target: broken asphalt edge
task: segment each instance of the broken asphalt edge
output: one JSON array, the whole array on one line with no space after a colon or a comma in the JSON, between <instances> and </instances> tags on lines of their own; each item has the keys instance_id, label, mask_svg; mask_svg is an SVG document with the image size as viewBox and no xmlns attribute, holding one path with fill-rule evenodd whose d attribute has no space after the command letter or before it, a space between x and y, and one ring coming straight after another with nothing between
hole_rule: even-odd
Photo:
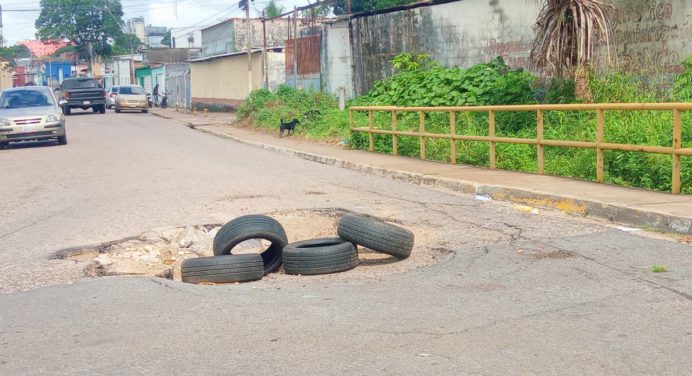
<instances>
[{"instance_id":1,"label":"broken asphalt edge","mask_svg":"<svg viewBox=\"0 0 692 376\"><path fill-rule=\"evenodd\" d=\"M189 127L205 133L290 156L298 157L310 161L414 184L425 187L444 189L465 194L487 196L494 200L544 208L556 209L565 213L581 216L599 218L614 223L647 229L655 229L667 232L672 232L686 234L692 234L692 218L672 215L649 210L642 210L624 205L527 190L520 188L482 184L474 182L429 176L421 174L372 166L272 145L243 139L210 129L196 128L193 124L182 122ZM168 118L162 115L156 114L157 116Z\"/></svg>"}]
</instances>

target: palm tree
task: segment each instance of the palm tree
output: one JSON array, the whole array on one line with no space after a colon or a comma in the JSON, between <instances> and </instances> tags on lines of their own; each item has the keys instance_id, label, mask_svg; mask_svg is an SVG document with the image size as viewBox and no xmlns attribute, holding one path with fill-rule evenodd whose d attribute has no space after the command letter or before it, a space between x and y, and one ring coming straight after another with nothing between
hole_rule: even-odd
<instances>
[{"instance_id":1,"label":"palm tree","mask_svg":"<svg viewBox=\"0 0 692 376\"><path fill-rule=\"evenodd\" d=\"M577 90L577 95L581 98L589 100L591 95L588 89L588 68L598 42L606 45L610 56L610 48L611 30L609 16L614 8L610 0L540 0L543 5L539 14L536 25L536 36L533 43L530 57L535 66L542 69L549 75L564 76L568 75L575 79Z\"/></svg>"}]
</instances>

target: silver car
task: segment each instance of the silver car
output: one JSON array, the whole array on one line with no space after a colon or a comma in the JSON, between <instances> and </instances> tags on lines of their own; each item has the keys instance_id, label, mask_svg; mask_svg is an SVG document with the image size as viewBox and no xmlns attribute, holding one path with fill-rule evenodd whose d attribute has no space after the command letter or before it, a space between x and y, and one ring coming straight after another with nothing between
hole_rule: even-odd
<instances>
[{"instance_id":1,"label":"silver car","mask_svg":"<svg viewBox=\"0 0 692 376\"><path fill-rule=\"evenodd\" d=\"M26 141L56 139L60 145L65 145L67 141L65 129L65 119L50 88L38 86L21 87L3 90L0 96L0 147L6 147L10 142L19 141Z\"/></svg>"}]
</instances>

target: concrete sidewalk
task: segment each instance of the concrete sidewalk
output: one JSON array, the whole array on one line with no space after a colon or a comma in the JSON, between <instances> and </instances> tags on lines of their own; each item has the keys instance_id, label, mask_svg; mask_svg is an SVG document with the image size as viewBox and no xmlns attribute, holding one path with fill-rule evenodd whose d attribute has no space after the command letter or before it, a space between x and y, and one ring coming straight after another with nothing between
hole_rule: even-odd
<instances>
[{"instance_id":1,"label":"concrete sidewalk","mask_svg":"<svg viewBox=\"0 0 692 376\"><path fill-rule=\"evenodd\" d=\"M688 234L692 234L692 195L676 195L581 181L564 178L500 170L492 170L462 165L454 165L341 148L336 146L307 141L292 137L279 138L275 135L231 126L235 120L234 114L209 113L207 117L157 108L151 111L154 115L178 121L198 130L247 144L317 162L426 186L477 195L479 199L488 199L512 202L524 206L558 209L567 213L604 219L625 225Z\"/></svg>"}]
</instances>

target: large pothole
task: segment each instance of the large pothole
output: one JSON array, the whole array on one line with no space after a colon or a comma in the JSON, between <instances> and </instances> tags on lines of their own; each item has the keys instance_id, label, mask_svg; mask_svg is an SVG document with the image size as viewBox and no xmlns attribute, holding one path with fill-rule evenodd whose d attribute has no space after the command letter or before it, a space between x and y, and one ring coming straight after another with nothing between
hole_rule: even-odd
<instances>
[{"instance_id":1,"label":"large pothole","mask_svg":"<svg viewBox=\"0 0 692 376\"><path fill-rule=\"evenodd\" d=\"M56 258L70 260L83 265L85 275L92 277L126 275L155 276L181 281L180 268L183 261L190 258L213 256L212 245L214 237L222 224L206 224L204 225L155 229L138 236L105 243L96 246L65 249L56 253ZM361 247L358 248L360 263L359 267L344 273L315 276L309 278L335 278L343 280L359 280L377 278L388 274L404 272L432 264L452 253L434 242L437 237L434 229L404 224L402 225L415 233L415 244L412 254L408 259L402 260ZM328 207L327 209L281 211L267 214L284 226L290 242L309 239L336 236L338 220L347 211ZM234 254L251 253L259 253L269 245L265 240L253 239L242 243L232 250ZM306 278L284 274L282 270L264 277L265 281L274 282L284 279ZM390 218L382 219L392 222Z\"/></svg>"}]
</instances>

